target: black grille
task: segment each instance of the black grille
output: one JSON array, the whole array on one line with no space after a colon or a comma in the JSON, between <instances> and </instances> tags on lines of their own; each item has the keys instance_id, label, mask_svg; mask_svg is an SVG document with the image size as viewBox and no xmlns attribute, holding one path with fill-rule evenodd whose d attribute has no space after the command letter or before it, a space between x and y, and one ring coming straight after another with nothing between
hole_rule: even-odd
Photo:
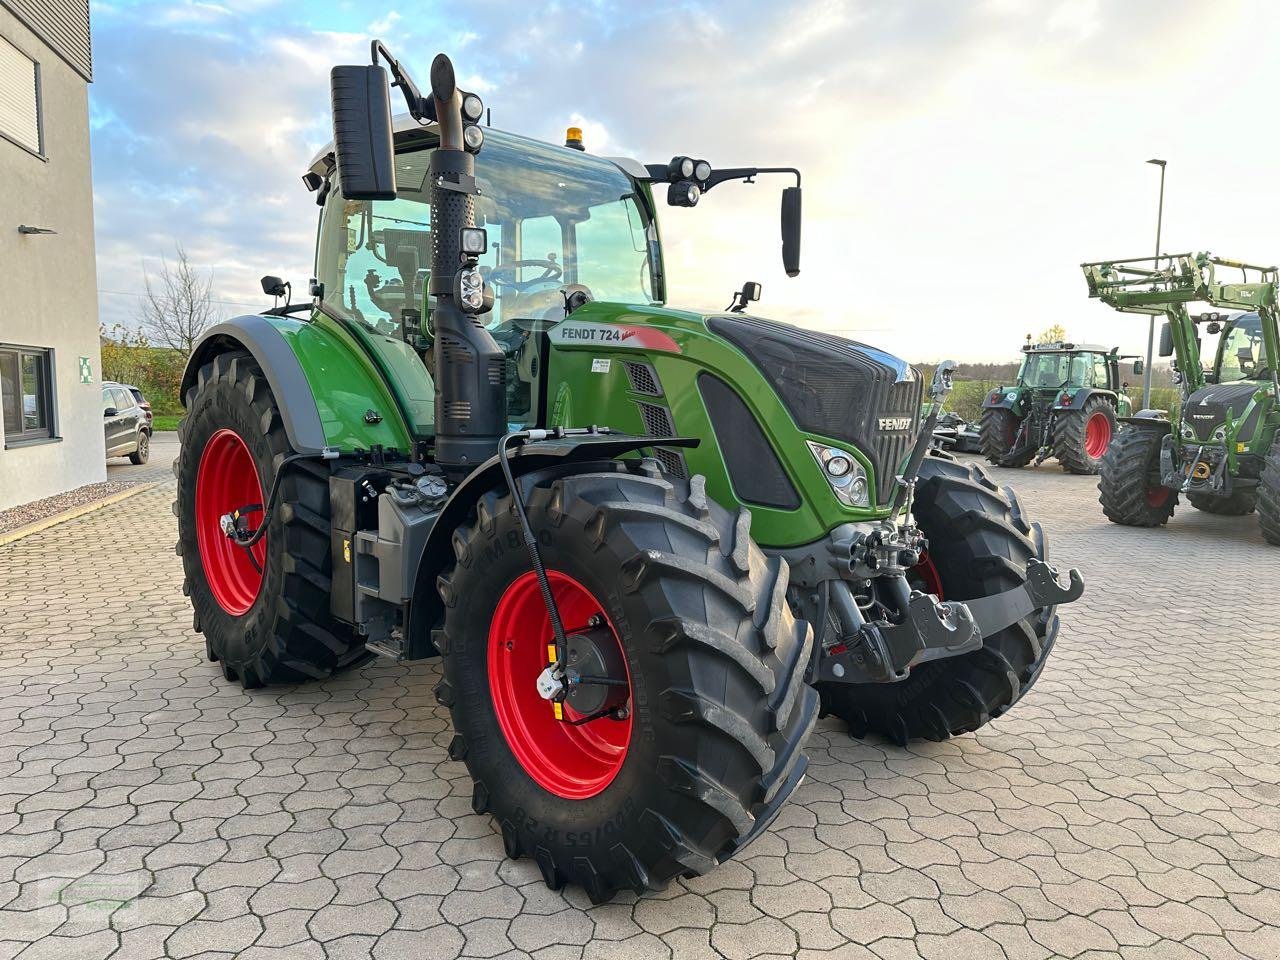
<instances>
[{"instance_id":1,"label":"black grille","mask_svg":"<svg viewBox=\"0 0 1280 960\"><path fill-rule=\"evenodd\" d=\"M657 379L656 371L649 364L635 361L624 361L632 392L656 397L662 395L662 391Z\"/></svg>"},{"instance_id":2,"label":"black grille","mask_svg":"<svg viewBox=\"0 0 1280 960\"><path fill-rule=\"evenodd\" d=\"M674 437L674 426L670 411L666 407L642 402L637 402L645 427L646 435L657 437Z\"/></svg>"},{"instance_id":3,"label":"black grille","mask_svg":"<svg viewBox=\"0 0 1280 960\"><path fill-rule=\"evenodd\" d=\"M656 446L653 450L654 455L661 465L664 471L669 475L684 479L688 478L688 469L683 456L679 451Z\"/></svg>"},{"instance_id":4,"label":"black grille","mask_svg":"<svg viewBox=\"0 0 1280 960\"><path fill-rule=\"evenodd\" d=\"M918 434L923 385L917 372L896 358L850 340L755 318L716 316L708 320L708 328L740 348L767 377L800 429L853 444L869 458L875 471L878 503L887 504L895 488L890 479L898 472ZM909 420L906 429L895 429L902 418Z\"/></svg>"},{"instance_id":5,"label":"black grille","mask_svg":"<svg viewBox=\"0 0 1280 960\"><path fill-rule=\"evenodd\" d=\"M703 373L698 376L698 385L734 489L740 499L748 503L780 509L793 510L800 506L800 498L778 459L772 446L753 414L731 386L711 374Z\"/></svg>"}]
</instances>

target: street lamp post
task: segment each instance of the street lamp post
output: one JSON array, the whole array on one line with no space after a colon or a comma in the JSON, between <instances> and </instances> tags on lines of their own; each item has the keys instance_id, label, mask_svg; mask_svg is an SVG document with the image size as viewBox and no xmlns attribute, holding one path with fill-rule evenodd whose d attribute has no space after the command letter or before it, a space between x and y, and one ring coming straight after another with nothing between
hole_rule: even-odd
<instances>
[{"instance_id":1,"label":"street lamp post","mask_svg":"<svg viewBox=\"0 0 1280 960\"><path fill-rule=\"evenodd\" d=\"M1150 317L1149 324L1148 341L1143 386L1143 409L1150 408L1155 327L1155 314ZM1158 258L1160 254L1163 201L1166 161L1161 159L1151 159L1146 162L1160 167L1160 181L1155 254L1157 258L1156 266L1158 269Z\"/></svg>"}]
</instances>

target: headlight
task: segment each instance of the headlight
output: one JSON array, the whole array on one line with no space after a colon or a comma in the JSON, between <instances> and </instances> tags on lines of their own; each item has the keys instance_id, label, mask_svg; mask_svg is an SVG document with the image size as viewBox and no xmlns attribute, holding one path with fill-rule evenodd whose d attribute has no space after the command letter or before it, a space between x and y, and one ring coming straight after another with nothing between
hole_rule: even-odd
<instances>
[{"instance_id":1,"label":"headlight","mask_svg":"<svg viewBox=\"0 0 1280 960\"><path fill-rule=\"evenodd\" d=\"M1225 443L1226 439L1226 424L1220 426L1212 433L1212 441Z\"/></svg>"},{"instance_id":2,"label":"headlight","mask_svg":"<svg viewBox=\"0 0 1280 960\"><path fill-rule=\"evenodd\" d=\"M1183 440L1194 441L1198 440L1196 432L1193 426L1189 423L1185 421L1181 424L1180 433Z\"/></svg>"},{"instance_id":3,"label":"headlight","mask_svg":"<svg viewBox=\"0 0 1280 960\"><path fill-rule=\"evenodd\" d=\"M858 460L846 451L808 440L808 445L823 471L837 498L846 505L856 507L870 507L869 485L864 469Z\"/></svg>"}]
</instances>

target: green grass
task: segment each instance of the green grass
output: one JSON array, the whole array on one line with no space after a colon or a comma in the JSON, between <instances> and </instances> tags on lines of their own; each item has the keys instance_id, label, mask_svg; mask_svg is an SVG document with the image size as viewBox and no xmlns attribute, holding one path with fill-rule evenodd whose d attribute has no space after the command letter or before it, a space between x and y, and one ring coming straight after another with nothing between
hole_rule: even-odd
<instances>
[{"instance_id":1,"label":"green grass","mask_svg":"<svg viewBox=\"0 0 1280 960\"><path fill-rule=\"evenodd\" d=\"M163 431L176 431L181 415L164 415L156 414L153 419L153 429L158 432Z\"/></svg>"}]
</instances>

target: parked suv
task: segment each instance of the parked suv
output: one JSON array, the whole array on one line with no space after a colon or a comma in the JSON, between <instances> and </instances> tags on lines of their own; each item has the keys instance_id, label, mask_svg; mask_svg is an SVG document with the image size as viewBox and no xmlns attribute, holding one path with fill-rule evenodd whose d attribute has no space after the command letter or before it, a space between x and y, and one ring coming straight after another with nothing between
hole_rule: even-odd
<instances>
[{"instance_id":1,"label":"parked suv","mask_svg":"<svg viewBox=\"0 0 1280 960\"><path fill-rule=\"evenodd\" d=\"M151 404L145 397L141 389L133 385L127 384L123 384L124 388L131 393L140 408L143 412L146 420L146 425L150 433L154 433L154 428L153 424L154 416Z\"/></svg>"},{"instance_id":2,"label":"parked suv","mask_svg":"<svg viewBox=\"0 0 1280 960\"><path fill-rule=\"evenodd\" d=\"M151 421L128 387L114 382L103 382L102 387L106 458L127 455L134 464L144 464L148 461L151 430Z\"/></svg>"}]
</instances>

